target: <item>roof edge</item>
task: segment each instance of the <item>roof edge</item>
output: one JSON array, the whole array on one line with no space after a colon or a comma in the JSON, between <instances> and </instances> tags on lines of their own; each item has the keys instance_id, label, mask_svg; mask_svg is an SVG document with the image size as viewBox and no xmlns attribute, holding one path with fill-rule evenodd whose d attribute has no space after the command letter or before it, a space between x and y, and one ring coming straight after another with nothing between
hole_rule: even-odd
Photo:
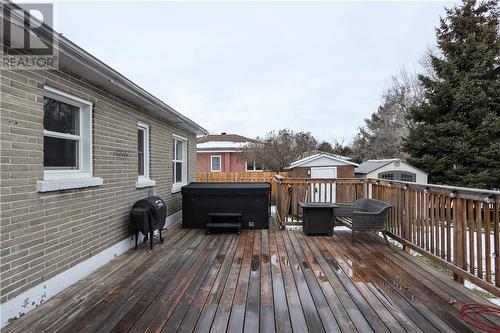
<instances>
[{"instance_id":1,"label":"roof edge","mask_svg":"<svg viewBox=\"0 0 500 333\"><path fill-rule=\"evenodd\" d=\"M318 153L299 160L292 163L284 169L291 169L299 166L316 159L322 157L326 157L330 159L345 163L349 165L358 166L360 166L358 164L353 162L336 157L329 154L323 153Z\"/></svg>"},{"instance_id":2,"label":"roof edge","mask_svg":"<svg viewBox=\"0 0 500 333\"><path fill-rule=\"evenodd\" d=\"M428 173L423 170L412 165L406 162L399 159L393 159L391 160L387 160L387 163L384 164L368 172L356 172L356 170L355 169L355 173L362 174L367 174L378 170L383 167L387 166L388 164L392 163L397 160L398 160L402 163L404 163L412 168L413 168L427 175L429 175ZM382 160L371 159L364 162L373 161L380 161ZM384 161L383 159L382 161Z\"/></svg>"},{"instance_id":3,"label":"roof edge","mask_svg":"<svg viewBox=\"0 0 500 333\"><path fill-rule=\"evenodd\" d=\"M115 70L77 45L61 35L59 47L61 52L65 52L69 56L84 63L89 69L97 71L115 85L133 94L145 102L158 109L169 114L181 122L187 125L187 130L191 130L194 134L203 135L209 132L206 129L199 125L170 106Z\"/></svg>"},{"instance_id":4,"label":"roof edge","mask_svg":"<svg viewBox=\"0 0 500 333\"><path fill-rule=\"evenodd\" d=\"M207 130L195 122L174 109L161 100L145 90L138 85L85 50L62 35L46 24L42 23L37 32L40 39L49 42L51 37L56 38L59 51L70 57L89 69L109 80L109 82L135 96L152 107L160 111L169 115L183 124L185 129L199 135L204 135L209 134ZM10 2L1 4L5 7L8 7L11 15L15 15L16 11L12 11L13 7L17 7L14 9L22 9L13 3Z\"/></svg>"}]
</instances>

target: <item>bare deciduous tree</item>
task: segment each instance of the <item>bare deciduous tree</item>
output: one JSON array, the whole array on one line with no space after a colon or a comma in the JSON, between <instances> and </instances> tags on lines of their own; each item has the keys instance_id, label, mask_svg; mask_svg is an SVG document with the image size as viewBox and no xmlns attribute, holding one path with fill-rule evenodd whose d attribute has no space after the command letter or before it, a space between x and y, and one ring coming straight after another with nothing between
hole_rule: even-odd
<instances>
[{"instance_id":1,"label":"bare deciduous tree","mask_svg":"<svg viewBox=\"0 0 500 333\"><path fill-rule=\"evenodd\" d=\"M402 68L397 75L392 76L390 85L383 95L384 102L394 104L406 115L409 109L421 103L423 98L423 90L416 74L410 72L404 68Z\"/></svg>"},{"instance_id":2,"label":"bare deciduous tree","mask_svg":"<svg viewBox=\"0 0 500 333\"><path fill-rule=\"evenodd\" d=\"M376 112L372 114L370 118L365 120L365 125L359 129L359 133L355 138L352 147L354 161L361 162L369 159L392 158L398 158L405 159L406 155L403 151L402 145L409 132L409 124L407 118L409 110L421 104L424 100L424 96L422 88L416 74L411 73L402 68L399 73L391 78L391 82L389 86L382 96L382 104Z\"/></svg>"},{"instance_id":3,"label":"bare deciduous tree","mask_svg":"<svg viewBox=\"0 0 500 333\"><path fill-rule=\"evenodd\" d=\"M247 145L242 157L248 161L254 161L258 164L262 165L264 169L271 171L278 172L282 171L291 163L298 159L302 158L304 153L316 149L318 145L317 140L308 132L297 132L287 129L283 129L278 131L273 131L269 133L263 138L257 138L257 142Z\"/></svg>"},{"instance_id":4,"label":"bare deciduous tree","mask_svg":"<svg viewBox=\"0 0 500 333\"><path fill-rule=\"evenodd\" d=\"M439 79L437 74L433 66L432 59L435 58L439 58L440 56L440 51L433 47L428 47L423 56L420 58L419 63L423 69L423 75L432 79L433 80L437 81Z\"/></svg>"}]
</instances>

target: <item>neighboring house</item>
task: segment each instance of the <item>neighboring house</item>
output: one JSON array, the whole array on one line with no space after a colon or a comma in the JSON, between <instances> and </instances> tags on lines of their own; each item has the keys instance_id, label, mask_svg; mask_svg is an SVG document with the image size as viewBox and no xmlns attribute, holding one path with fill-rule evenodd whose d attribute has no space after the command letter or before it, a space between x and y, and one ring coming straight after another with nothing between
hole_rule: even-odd
<instances>
[{"instance_id":1,"label":"neighboring house","mask_svg":"<svg viewBox=\"0 0 500 333\"><path fill-rule=\"evenodd\" d=\"M255 142L255 140L236 134L223 133L217 135L213 134L199 137L197 141L197 172L247 172L262 171L261 167L252 161L244 161L243 154L244 147L248 144Z\"/></svg>"},{"instance_id":2,"label":"neighboring house","mask_svg":"<svg viewBox=\"0 0 500 333\"><path fill-rule=\"evenodd\" d=\"M129 233L129 211L134 202L153 193L163 198L167 204L167 222L180 218L181 202L180 187L196 179L196 136L207 134L204 129L59 34L60 70L1 70L1 182L1 325L23 314L129 249L134 243ZM44 25L46 35L52 35L52 31Z\"/></svg>"},{"instance_id":3,"label":"neighboring house","mask_svg":"<svg viewBox=\"0 0 500 333\"><path fill-rule=\"evenodd\" d=\"M289 172L288 176L291 178L354 178L355 176L354 169L359 165L349 160L349 158L322 152L317 153L299 160L292 163L286 168Z\"/></svg>"},{"instance_id":4,"label":"neighboring house","mask_svg":"<svg viewBox=\"0 0 500 333\"><path fill-rule=\"evenodd\" d=\"M428 174L425 172L409 164L398 159L382 159L378 160L369 160L362 163L355 171L356 177L361 178L383 179L388 180L394 180L410 182L415 182L421 184L427 184L428 178Z\"/></svg>"}]
</instances>

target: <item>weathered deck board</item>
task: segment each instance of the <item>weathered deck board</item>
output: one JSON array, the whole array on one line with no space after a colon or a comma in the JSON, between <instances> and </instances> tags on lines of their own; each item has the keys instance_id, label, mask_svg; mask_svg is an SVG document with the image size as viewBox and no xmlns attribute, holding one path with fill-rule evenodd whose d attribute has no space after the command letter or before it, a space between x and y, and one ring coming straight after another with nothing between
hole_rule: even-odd
<instances>
[{"instance_id":1,"label":"weathered deck board","mask_svg":"<svg viewBox=\"0 0 500 333\"><path fill-rule=\"evenodd\" d=\"M167 231L165 244L156 244L153 251L148 253L142 248L130 251L21 318L4 328L2 332L186 332L194 331L201 332L346 332L469 332L475 330L460 319L459 310L463 304L473 302L486 302L457 283L424 265L405 252L385 245L369 235L359 235L355 244L351 243L350 232L337 230L333 237L308 237L299 231L278 230L273 224L270 230L244 230L241 235L229 234L217 234L205 235L203 230L180 229L177 225Z\"/></svg>"}]
</instances>

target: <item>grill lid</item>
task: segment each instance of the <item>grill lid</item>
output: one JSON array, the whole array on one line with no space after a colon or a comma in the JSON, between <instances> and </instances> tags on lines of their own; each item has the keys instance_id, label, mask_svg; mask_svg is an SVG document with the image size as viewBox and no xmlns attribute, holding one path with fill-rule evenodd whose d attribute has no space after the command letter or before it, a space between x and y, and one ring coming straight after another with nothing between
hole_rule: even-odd
<instances>
[{"instance_id":1,"label":"grill lid","mask_svg":"<svg viewBox=\"0 0 500 333\"><path fill-rule=\"evenodd\" d=\"M165 203L160 197L156 196L152 196L144 198L138 201L134 204L133 208L139 207L148 208L150 209L153 208L157 209L162 207L166 207Z\"/></svg>"}]
</instances>

